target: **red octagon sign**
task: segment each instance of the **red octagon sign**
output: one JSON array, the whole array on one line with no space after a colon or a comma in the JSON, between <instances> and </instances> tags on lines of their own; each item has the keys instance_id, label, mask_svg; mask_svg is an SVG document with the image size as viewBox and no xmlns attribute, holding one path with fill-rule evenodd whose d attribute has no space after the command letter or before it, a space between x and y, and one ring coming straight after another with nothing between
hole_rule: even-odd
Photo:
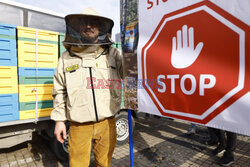
<instances>
[{"instance_id":1,"label":"red octagon sign","mask_svg":"<svg viewBox=\"0 0 250 167\"><path fill-rule=\"evenodd\" d=\"M205 1L164 16L149 41L142 49L142 58L143 84L147 92L163 116L164 115L205 124L238 99L248 91L245 87L246 75L246 33L249 33L249 27L213 4L207 1Z\"/></svg>"}]
</instances>

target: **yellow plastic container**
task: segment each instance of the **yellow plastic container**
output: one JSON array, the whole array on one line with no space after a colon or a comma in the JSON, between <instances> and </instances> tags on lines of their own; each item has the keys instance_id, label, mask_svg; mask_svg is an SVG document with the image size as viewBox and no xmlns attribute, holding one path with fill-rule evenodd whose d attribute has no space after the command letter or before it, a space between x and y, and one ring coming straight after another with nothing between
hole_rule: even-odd
<instances>
[{"instance_id":1,"label":"yellow plastic container","mask_svg":"<svg viewBox=\"0 0 250 167\"><path fill-rule=\"evenodd\" d=\"M15 66L0 66L0 77L5 76L10 76L17 77L18 73L17 75L17 67Z\"/></svg>"},{"instance_id":2,"label":"yellow plastic container","mask_svg":"<svg viewBox=\"0 0 250 167\"><path fill-rule=\"evenodd\" d=\"M36 34L36 29L32 28L23 27L19 26L17 26L17 34L18 38L20 37L25 38L29 38L36 39L37 35ZM58 42L58 37L59 33L57 32L42 30L38 29L38 38L39 40L54 41Z\"/></svg>"},{"instance_id":3,"label":"yellow plastic container","mask_svg":"<svg viewBox=\"0 0 250 167\"><path fill-rule=\"evenodd\" d=\"M58 59L58 45L54 44L44 43L38 43L38 67L47 68L55 68L57 67ZM18 66L21 67L36 67L37 56L36 53L36 42L18 40Z\"/></svg>"},{"instance_id":4,"label":"yellow plastic container","mask_svg":"<svg viewBox=\"0 0 250 167\"><path fill-rule=\"evenodd\" d=\"M0 85L0 94L11 94L18 93L18 85L17 84L15 85Z\"/></svg>"},{"instance_id":5,"label":"yellow plastic container","mask_svg":"<svg viewBox=\"0 0 250 167\"><path fill-rule=\"evenodd\" d=\"M35 118L35 116L36 110L28 110L24 111L20 111L19 114L19 119L21 120L26 119L30 119ZM47 108L45 109L38 109L38 113L37 116L40 117L46 117L50 116L50 114L53 108Z\"/></svg>"},{"instance_id":6,"label":"yellow plastic container","mask_svg":"<svg viewBox=\"0 0 250 167\"><path fill-rule=\"evenodd\" d=\"M53 84L36 84L38 85L30 84L27 84L23 85L19 85L19 102L23 102L36 101L36 89L38 93L38 101L49 100L53 100L52 96Z\"/></svg>"},{"instance_id":7,"label":"yellow plastic container","mask_svg":"<svg viewBox=\"0 0 250 167\"><path fill-rule=\"evenodd\" d=\"M0 86L3 86L16 85L18 84L17 80L17 76L0 76Z\"/></svg>"},{"instance_id":8,"label":"yellow plastic container","mask_svg":"<svg viewBox=\"0 0 250 167\"><path fill-rule=\"evenodd\" d=\"M17 71L17 67L9 66L0 66L0 94L9 94L18 93L18 84Z\"/></svg>"}]
</instances>

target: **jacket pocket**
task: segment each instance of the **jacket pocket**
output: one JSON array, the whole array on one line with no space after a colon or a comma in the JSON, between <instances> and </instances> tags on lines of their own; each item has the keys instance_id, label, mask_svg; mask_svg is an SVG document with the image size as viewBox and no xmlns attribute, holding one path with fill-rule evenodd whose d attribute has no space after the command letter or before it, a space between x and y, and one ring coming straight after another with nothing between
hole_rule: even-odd
<instances>
[{"instance_id":1,"label":"jacket pocket","mask_svg":"<svg viewBox=\"0 0 250 167\"><path fill-rule=\"evenodd\" d=\"M65 72L66 84L67 89L78 87L79 87L83 86L84 82L84 76L86 76L86 70L85 70L82 68L69 72Z\"/></svg>"},{"instance_id":2,"label":"jacket pocket","mask_svg":"<svg viewBox=\"0 0 250 167\"><path fill-rule=\"evenodd\" d=\"M109 61L108 69L109 73L109 79L111 80L115 80L119 79L118 76L118 71L116 63L114 59L113 59Z\"/></svg>"}]
</instances>

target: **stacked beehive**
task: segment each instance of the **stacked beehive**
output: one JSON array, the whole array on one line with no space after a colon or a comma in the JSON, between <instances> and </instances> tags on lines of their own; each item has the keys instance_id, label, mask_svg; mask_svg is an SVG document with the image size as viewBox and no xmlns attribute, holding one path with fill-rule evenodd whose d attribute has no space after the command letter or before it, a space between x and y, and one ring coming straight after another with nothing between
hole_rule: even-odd
<instances>
[{"instance_id":1,"label":"stacked beehive","mask_svg":"<svg viewBox=\"0 0 250 167\"><path fill-rule=\"evenodd\" d=\"M63 42L65 38L65 34L64 33L60 33L59 36L59 55L60 57L65 50L66 52L65 46L64 48Z\"/></svg>"},{"instance_id":2,"label":"stacked beehive","mask_svg":"<svg viewBox=\"0 0 250 167\"><path fill-rule=\"evenodd\" d=\"M5 122L10 121L17 120L19 116L18 111L18 92L17 71L17 64L16 43L16 27L11 25L4 24L0 24L0 122Z\"/></svg>"},{"instance_id":3,"label":"stacked beehive","mask_svg":"<svg viewBox=\"0 0 250 167\"><path fill-rule=\"evenodd\" d=\"M121 51L122 51L122 47L121 42L116 42L118 43L113 43L112 46L120 50Z\"/></svg>"},{"instance_id":4,"label":"stacked beehive","mask_svg":"<svg viewBox=\"0 0 250 167\"><path fill-rule=\"evenodd\" d=\"M56 32L40 30L30 28L22 27L17 27L18 45L18 66L19 88L19 101L20 119L28 119L32 118L45 117L49 116L53 106L52 95L51 95L53 87L53 76L55 72L58 61L58 33Z\"/></svg>"}]
</instances>

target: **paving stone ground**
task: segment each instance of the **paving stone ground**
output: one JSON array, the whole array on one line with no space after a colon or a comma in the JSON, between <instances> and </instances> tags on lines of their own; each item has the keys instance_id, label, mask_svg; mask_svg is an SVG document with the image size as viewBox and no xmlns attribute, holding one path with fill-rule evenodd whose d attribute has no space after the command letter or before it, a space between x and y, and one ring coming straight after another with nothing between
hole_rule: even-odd
<instances>
[{"instance_id":1,"label":"paving stone ground","mask_svg":"<svg viewBox=\"0 0 250 167\"><path fill-rule=\"evenodd\" d=\"M159 119L152 116L146 119L143 114L139 114L139 117L136 121L136 127L133 134L134 160L134 166L137 167L208 167L220 167L216 164L220 156L212 156L211 152L216 146L208 146L202 143L208 138L208 133L206 128L201 126L197 126L197 130L195 134L191 135L186 135L186 132L190 125L188 123L176 120L170 120L166 118L161 118ZM0 150L0 167L65 167L69 164L59 162L56 157L50 149L47 141L44 140L40 137L35 135L34 139L30 142L24 143L9 149L4 149ZM237 142L237 147L235 153L235 162L232 167L250 167L250 137L238 135ZM130 167L129 144L127 144L120 146L116 146L112 161L112 167ZM90 167L94 167L93 156L92 155L91 163Z\"/></svg>"},{"instance_id":2,"label":"paving stone ground","mask_svg":"<svg viewBox=\"0 0 250 167\"><path fill-rule=\"evenodd\" d=\"M211 153L216 146L208 146L202 143L209 138L209 136L206 127L198 126L195 134L191 135L187 135L186 132L190 125L186 122L175 120L171 120L164 118L156 119L158 118L150 117L149 119L145 119L141 114L136 122L136 129L134 133L133 139L134 143L134 165L138 167L182 167L197 166L208 167L212 166L217 167L217 160L223 155L217 156L213 156ZM235 163L230 166L239 167L250 167L250 137L238 135L237 142L237 147L235 153ZM119 167L123 166L125 167L129 166L129 146L128 144L124 146L118 146L116 147L112 162L112 166Z\"/></svg>"}]
</instances>

